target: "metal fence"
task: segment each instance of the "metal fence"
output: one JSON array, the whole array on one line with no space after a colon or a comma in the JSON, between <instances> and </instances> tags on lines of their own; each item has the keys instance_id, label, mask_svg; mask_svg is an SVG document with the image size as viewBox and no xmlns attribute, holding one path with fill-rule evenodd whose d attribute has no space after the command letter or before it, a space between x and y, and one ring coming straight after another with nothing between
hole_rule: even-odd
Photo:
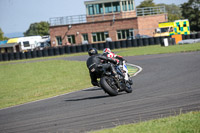
<instances>
[{"instance_id":1,"label":"metal fence","mask_svg":"<svg viewBox=\"0 0 200 133\"><path fill-rule=\"evenodd\" d=\"M154 15L157 14L161 14L166 13L166 11L165 6L159 6L157 7L152 7L138 8L136 10L137 16Z\"/></svg>"},{"instance_id":2,"label":"metal fence","mask_svg":"<svg viewBox=\"0 0 200 133\"><path fill-rule=\"evenodd\" d=\"M49 20L50 26L67 25L73 24L86 23L87 21L87 15L85 14L81 14L83 15L68 16L58 17L50 18ZM138 8L136 10L136 15L139 16L151 15L160 14L166 13L165 6L157 6L159 7L154 7ZM116 13L112 13L114 14L106 15L108 14L104 15L104 14L96 16L90 16L89 18L90 22L96 21L98 17L98 20L102 20L101 21L110 19L110 20L126 18L127 17L129 17L125 15L127 14L123 14L123 16L122 18L122 14Z\"/></svg>"}]
</instances>

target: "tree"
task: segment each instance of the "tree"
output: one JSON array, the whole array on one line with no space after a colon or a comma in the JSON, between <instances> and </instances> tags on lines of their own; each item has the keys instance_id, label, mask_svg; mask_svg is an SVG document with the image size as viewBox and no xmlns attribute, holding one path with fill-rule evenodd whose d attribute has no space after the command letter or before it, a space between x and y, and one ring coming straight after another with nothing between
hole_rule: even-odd
<instances>
[{"instance_id":1,"label":"tree","mask_svg":"<svg viewBox=\"0 0 200 133\"><path fill-rule=\"evenodd\" d=\"M173 21L178 20L182 18L181 9L180 7L174 4L166 5L168 4L159 4L156 6L165 6L165 8L168 14L168 21L172 22Z\"/></svg>"},{"instance_id":2,"label":"tree","mask_svg":"<svg viewBox=\"0 0 200 133\"><path fill-rule=\"evenodd\" d=\"M140 5L137 6L137 8L151 7L153 7L157 5L152 1L154 0L145 0L141 2Z\"/></svg>"},{"instance_id":3,"label":"tree","mask_svg":"<svg viewBox=\"0 0 200 133\"><path fill-rule=\"evenodd\" d=\"M34 23L30 25L29 29L25 32L24 31L24 36L28 36L41 35L39 36L49 35L49 23L47 22L41 21L43 22L38 23Z\"/></svg>"},{"instance_id":4,"label":"tree","mask_svg":"<svg viewBox=\"0 0 200 133\"><path fill-rule=\"evenodd\" d=\"M10 38L4 37L4 33L0 27L0 41L7 40Z\"/></svg>"},{"instance_id":5,"label":"tree","mask_svg":"<svg viewBox=\"0 0 200 133\"><path fill-rule=\"evenodd\" d=\"M188 2L181 4L182 14L182 15L185 19L189 19L190 23L191 32L192 31L200 31L200 1L198 0L189 0Z\"/></svg>"}]
</instances>

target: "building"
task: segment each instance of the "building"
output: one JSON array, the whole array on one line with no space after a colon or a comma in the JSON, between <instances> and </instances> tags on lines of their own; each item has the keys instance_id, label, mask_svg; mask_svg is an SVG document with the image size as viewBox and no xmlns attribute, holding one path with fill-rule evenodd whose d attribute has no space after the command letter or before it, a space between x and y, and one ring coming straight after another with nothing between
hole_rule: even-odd
<instances>
[{"instance_id":1,"label":"building","mask_svg":"<svg viewBox=\"0 0 200 133\"><path fill-rule=\"evenodd\" d=\"M125 40L129 37L133 37L138 34L143 35L153 36L153 33L158 26L159 22L167 22L167 15L165 11L165 7L154 7L135 9L135 0L96 0L94 1L86 1L84 2L86 9L86 15L70 16L64 17L50 18L50 27L51 45L54 46L73 44L95 43L99 43L104 42L107 40L114 41Z\"/></svg>"}]
</instances>

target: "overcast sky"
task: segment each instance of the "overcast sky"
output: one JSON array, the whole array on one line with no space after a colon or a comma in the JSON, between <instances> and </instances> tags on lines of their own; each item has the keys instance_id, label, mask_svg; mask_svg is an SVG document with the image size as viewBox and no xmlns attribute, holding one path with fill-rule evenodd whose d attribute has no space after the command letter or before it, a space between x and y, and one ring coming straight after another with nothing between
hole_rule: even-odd
<instances>
[{"instance_id":1,"label":"overcast sky","mask_svg":"<svg viewBox=\"0 0 200 133\"><path fill-rule=\"evenodd\" d=\"M0 26L5 35L6 34L16 32L25 32L29 27L31 23L33 23L43 21L49 21L49 18L54 17L68 16L86 14L85 6L84 5L84 1L88 1L86 0L0 0ZM160 3L171 4L173 3L177 5L181 4L188 1L189 0L153 0L156 4ZM136 6L143 0L135 0Z\"/></svg>"}]
</instances>

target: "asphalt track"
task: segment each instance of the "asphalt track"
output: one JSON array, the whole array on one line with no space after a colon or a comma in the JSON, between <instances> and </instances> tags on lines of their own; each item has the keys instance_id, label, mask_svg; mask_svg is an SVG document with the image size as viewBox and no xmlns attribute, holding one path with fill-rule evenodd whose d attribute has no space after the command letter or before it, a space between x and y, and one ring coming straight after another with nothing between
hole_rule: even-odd
<instances>
[{"instance_id":1,"label":"asphalt track","mask_svg":"<svg viewBox=\"0 0 200 133\"><path fill-rule=\"evenodd\" d=\"M160 118L171 115L175 115L186 112L200 110L200 52L190 52L188 53L182 53L140 56L130 57L126 57L129 63L135 64L142 67L143 71L133 78L134 82L133 86L134 90L131 94L122 93L115 97L111 97L104 93L101 89L96 87L68 94L40 101L0 110L0 133L37 133L41 132L56 133L76 133L113 127L118 125L143 121L151 119ZM85 56L76 58L72 57L66 58L72 60L86 60Z\"/></svg>"}]
</instances>

